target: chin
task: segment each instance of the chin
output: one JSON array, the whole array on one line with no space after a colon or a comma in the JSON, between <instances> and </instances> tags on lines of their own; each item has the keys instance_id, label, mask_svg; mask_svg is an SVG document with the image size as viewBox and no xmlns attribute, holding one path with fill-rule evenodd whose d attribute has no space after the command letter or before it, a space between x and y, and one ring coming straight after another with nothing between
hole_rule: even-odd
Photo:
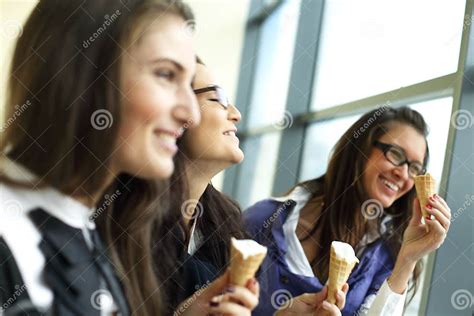
<instances>
[{"instance_id":1,"label":"chin","mask_svg":"<svg viewBox=\"0 0 474 316\"><path fill-rule=\"evenodd\" d=\"M153 179L164 179L169 178L172 174L174 170L174 164L172 160L170 159L159 159L150 164L148 168L142 170L143 178L152 180Z\"/></svg>"},{"instance_id":2,"label":"chin","mask_svg":"<svg viewBox=\"0 0 474 316\"><path fill-rule=\"evenodd\" d=\"M240 153L237 153L234 155L233 164L237 164L243 161L244 157L244 155L242 151L238 152Z\"/></svg>"}]
</instances>

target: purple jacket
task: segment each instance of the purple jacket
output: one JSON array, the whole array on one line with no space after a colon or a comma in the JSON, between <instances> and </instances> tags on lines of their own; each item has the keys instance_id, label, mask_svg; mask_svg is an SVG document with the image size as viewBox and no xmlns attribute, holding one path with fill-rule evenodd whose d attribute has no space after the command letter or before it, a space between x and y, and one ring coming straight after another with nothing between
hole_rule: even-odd
<instances>
[{"instance_id":1,"label":"purple jacket","mask_svg":"<svg viewBox=\"0 0 474 316\"><path fill-rule=\"evenodd\" d=\"M268 248L268 253L259 271L258 278L261 287L260 302L252 315L257 316L271 316L280 305L284 303L285 298L295 297L305 293L313 293L318 292L325 286L315 277L309 277L295 274L290 271L285 259L287 248L283 227L288 215L297 203L291 199L284 202L267 199L254 204L243 213L246 228L253 239ZM393 269L394 261L387 246L379 239L367 247L359 258L360 262L353 270L348 281L350 288L346 298L346 304L342 312L343 316L355 315L367 296L376 293Z\"/></svg>"}]
</instances>

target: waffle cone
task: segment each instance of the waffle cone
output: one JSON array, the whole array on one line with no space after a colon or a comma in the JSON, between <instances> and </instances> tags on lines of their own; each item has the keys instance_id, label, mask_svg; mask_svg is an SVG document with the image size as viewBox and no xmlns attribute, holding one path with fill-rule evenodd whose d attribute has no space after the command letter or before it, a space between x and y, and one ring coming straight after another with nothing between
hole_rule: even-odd
<instances>
[{"instance_id":1,"label":"waffle cone","mask_svg":"<svg viewBox=\"0 0 474 316\"><path fill-rule=\"evenodd\" d=\"M421 211L423 218L431 215L427 213L425 207L429 203L429 197L436 193L435 188L436 182L434 178L428 173L424 175L416 176L414 180L418 199L420 204ZM428 225L426 228L428 229Z\"/></svg>"},{"instance_id":2,"label":"waffle cone","mask_svg":"<svg viewBox=\"0 0 474 316\"><path fill-rule=\"evenodd\" d=\"M264 259L266 255L266 251L252 255L245 257L243 253L239 249L235 247L234 242L231 242L230 267L230 283L236 285L241 286L245 286L248 280L254 277L256 273ZM233 237L232 240L236 240Z\"/></svg>"},{"instance_id":3,"label":"waffle cone","mask_svg":"<svg viewBox=\"0 0 474 316\"><path fill-rule=\"evenodd\" d=\"M328 284L328 295L327 300L329 303L336 304L335 289L341 289L342 287L347 281L351 272L355 265L358 261L349 262L336 256L335 250L331 246L330 261L329 273Z\"/></svg>"}]
</instances>

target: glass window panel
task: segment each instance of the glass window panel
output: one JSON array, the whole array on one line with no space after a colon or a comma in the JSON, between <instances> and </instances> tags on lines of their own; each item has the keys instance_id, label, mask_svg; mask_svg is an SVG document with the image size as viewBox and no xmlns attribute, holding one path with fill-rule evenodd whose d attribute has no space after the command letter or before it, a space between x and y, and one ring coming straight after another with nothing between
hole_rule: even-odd
<instances>
[{"instance_id":1,"label":"glass window panel","mask_svg":"<svg viewBox=\"0 0 474 316\"><path fill-rule=\"evenodd\" d=\"M343 134L361 115L354 115L348 117L325 121L319 123L315 123L310 126L306 132L301 171L299 177L301 181L318 177L326 172L330 154L332 149L336 143Z\"/></svg>"},{"instance_id":2,"label":"glass window panel","mask_svg":"<svg viewBox=\"0 0 474 316\"><path fill-rule=\"evenodd\" d=\"M312 109L321 109L356 100L456 72L464 19L465 1L461 0L450 1L446 0L420 0L416 1L404 0L332 0L325 2L325 9L317 67Z\"/></svg>"},{"instance_id":3,"label":"glass window panel","mask_svg":"<svg viewBox=\"0 0 474 316\"><path fill-rule=\"evenodd\" d=\"M278 153L281 137L281 132L273 132L260 136L252 137L245 142L243 149L246 156L241 166L239 177L239 190L238 199L243 209L244 209L260 200L271 196L273 183L277 164Z\"/></svg>"},{"instance_id":4,"label":"glass window panel","mask_svg":"<svg viewBox=\"0 0 474 316\"><path fill-rule=\"evenodd\" d=\"M437 190L438 190L441 179L445 156L451 116L453 99L452 97L444 98L410 105L411 108L421 113L429 127L430 132L428 138L428 144L430 151L430 159L428 167L428 171L437 179ZM420 288L412 301L408 306L405 312L405 315L410 316L414 316L418 315L421 302L421 298L423 291L428 290L424 288ZM425 277L430 277L423 271L422 275L420 276L421 284L424 284Z\"/></svg>"},{"instance_id":5,"label":"glass window panel","mask_svg":"<svg viewBox=\"0 0 474 316\"><path fill-rule=\"evenodd\" d=\"M286 103L289 82L295 41L297 29L300 5L300 0L286 1L273 13L269 16L262 26L260 44L257 57L257 64L252 97L251 102L251 110L249 114L249 121L248 125L250 128L268 125L279 121L283 116ZM248 61L242 60L243 68Z\"/></svg>"}]
</instances>

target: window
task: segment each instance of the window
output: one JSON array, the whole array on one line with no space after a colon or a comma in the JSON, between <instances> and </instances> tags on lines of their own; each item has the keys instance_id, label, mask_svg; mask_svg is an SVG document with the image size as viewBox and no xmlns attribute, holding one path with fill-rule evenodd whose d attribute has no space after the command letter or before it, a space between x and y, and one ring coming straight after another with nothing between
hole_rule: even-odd
<instances>
[{"instance_id":1,"label":"window","mask_svg":"<svg viewBox=\"0 0 474 316\"><path fill-rule=\"evenodd\" d=\"M321 109L345 103L456 72L463 28L465 1L442 1L420 0L416 1L404 0L395 1L365 0L360 1L342 0L326 1L318 60L316 67L315 95L312 105L312 109Z\"/></svg>"}]
</instances>

